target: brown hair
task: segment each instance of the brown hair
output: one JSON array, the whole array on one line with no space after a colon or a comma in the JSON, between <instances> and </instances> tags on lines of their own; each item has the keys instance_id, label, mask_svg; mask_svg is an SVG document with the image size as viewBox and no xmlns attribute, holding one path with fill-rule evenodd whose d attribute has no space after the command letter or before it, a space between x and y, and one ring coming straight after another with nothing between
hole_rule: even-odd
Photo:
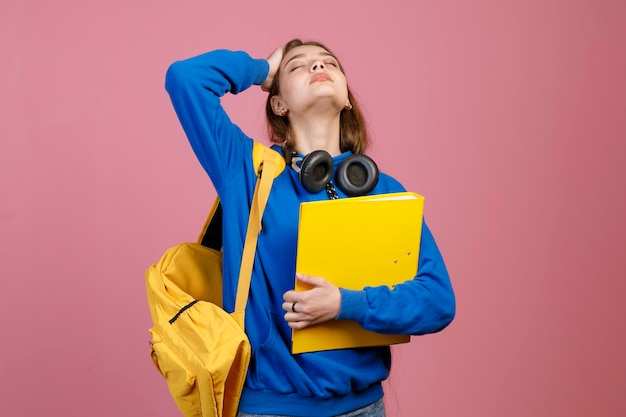
<instances>
[{"instance_id":1,"label":"brown hair","mask_svg":"<svg viewBox=\"0 0 626 417\"><path fill-rule=\"evenodd\" d=\"M365 153L369 145L369 141L366 127L364 119L358 104L350 87L348 85L348 98L352 105L352 109L342 109L340 116L340 148L342 152L351 151L354 153ZM279 78L280 70L278 70L274 78L266 103L266 117L269 137L272 142L285 146L289 149L294 149L293 139L290 134L291 128L288 118L279 116L274 113L271 104L271 97L279 93ZM313 41L303 42L298 39L293 39L286 44L282 53L286 55L290 50L299 46L305 46L309 45L321 47L333 56L338 61L340 70L345 74L343 67L335 55L324 45L318 42Z\"/></svg>"}]
</instances>

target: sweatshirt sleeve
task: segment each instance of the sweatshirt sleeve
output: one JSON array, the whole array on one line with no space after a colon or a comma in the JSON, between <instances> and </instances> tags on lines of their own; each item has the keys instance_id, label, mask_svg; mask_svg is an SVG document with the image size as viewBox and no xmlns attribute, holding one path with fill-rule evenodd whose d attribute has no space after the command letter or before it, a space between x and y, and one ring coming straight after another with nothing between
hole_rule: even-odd
<instances>
[{"instance_id":1,"label":"sweatshirt sleeve","mask_svg":"<svg viewBox=\"0 0 626 417\"><path fill-rule=\"evenodd\" d=\"M218 50L173 63L167 70L165 86L177 115L196 156L210 177L218 193L224 188L226 179L234 177L242 168L241 160L244 154L248 156L253 141L243 133L239 127L232 123L221 105L220 98L227 93L238 94L253 85L261 85L269 73L269 65L265 59L253 59L247 53L222 50Z\"/></svg>"},{"instance_id":2,"label":"sweatshirt sleeve","mask_svg":"<svg viewBox=\"0 0 626 417\"><path fill-rule=\"evenodd\" d=\"M342 299L341 310L337 319L356 320L364 329L380 333L420 335L439 331L446 327L454 318L456 306L454 294L445 264L432 234L424 222L422 229L417 275L411 280L390 288L385 286L367 287L362 290L349 290L340 288Z\"/></svg>"}]
</instances>

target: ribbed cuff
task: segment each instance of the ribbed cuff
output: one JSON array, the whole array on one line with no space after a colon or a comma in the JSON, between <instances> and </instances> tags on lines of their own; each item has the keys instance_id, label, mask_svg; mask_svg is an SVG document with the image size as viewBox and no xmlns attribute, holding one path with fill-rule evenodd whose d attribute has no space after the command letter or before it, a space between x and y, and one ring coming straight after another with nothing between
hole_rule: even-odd
<instances>
[{"instance_id":1,"label":"ribbed cuff","mask_svg":"<svg viewBox=\"0 0 626 417\"><path fill-rule=\"evenodd\" d=\"M255 85L260 85L264 82L267 77L269 73L269 63L264 59L254 59L255 67L255 73L253 83Z\"/></svg>"},{"instance_id":2,"label":"ribbed cuff","mask_svg":"<svg viewBox=\"0 0 626 417\"><path fill-rule=\"evenodd\" d=\"M337 319L353 320L358 322L362 320L369 307L366 296L366 292L363 290L348 290L340 287L341 297L341 308Z\"/></svg>"}]
</instances>

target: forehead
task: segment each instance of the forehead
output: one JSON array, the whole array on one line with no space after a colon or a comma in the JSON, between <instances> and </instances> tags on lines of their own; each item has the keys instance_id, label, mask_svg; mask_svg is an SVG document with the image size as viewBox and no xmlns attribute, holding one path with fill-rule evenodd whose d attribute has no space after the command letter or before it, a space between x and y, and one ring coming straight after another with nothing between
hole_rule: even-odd
<instances>
[{"instance_id":1,"label":"forehead","mask_svg":"<svg viewBox=\"0 0 626 417\"><path fill-rule=\"evenodd\" d=\"M292 49L285 55L283 59L283 63L287 63L289 61L293 59L302 58L313 57L334 56L324 48L314 45L302 45Z\"/></svg>"}]
</instances>

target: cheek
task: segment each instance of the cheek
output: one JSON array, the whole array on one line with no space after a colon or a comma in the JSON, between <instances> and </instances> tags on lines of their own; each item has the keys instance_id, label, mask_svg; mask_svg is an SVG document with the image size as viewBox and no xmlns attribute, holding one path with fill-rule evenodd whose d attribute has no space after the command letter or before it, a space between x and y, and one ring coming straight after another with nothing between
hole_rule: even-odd
<instances>
[{"instance_id":1,"label":"cheek","mask_svg":"<svg viewBox=\"0 0 626 417\"><path fill-rule=\"evenodd\" d=\"M348 89L347 80L344 75L343 77L340 78L341 88L343 95L344 93L347 100L348 95Z\"/></svg>"},{"instance_id":2,"label":"cheek","mask_svg":"<svg viewBox=\"0 0 626 417\"><path fill-rule=\"evenodd\" d=\"M288 105L291 103L298 101L300 95L297 86L293 83L287 82L283 84L281 82L280 90L279 94L283 101Z\"/></svg>"},{"instance_id":3,"label":"cheek","mask_svg":"<svg viewBox=\"0 0 626 417\"><path fill-rule=\"evenodd\" d=\"M288 96L292 96L296 90L295 85L294 87L293 83L288 82L284 82L286 83L281 83L280 90L280 95L284 97Z\"/></svg>"}]
</instances>

